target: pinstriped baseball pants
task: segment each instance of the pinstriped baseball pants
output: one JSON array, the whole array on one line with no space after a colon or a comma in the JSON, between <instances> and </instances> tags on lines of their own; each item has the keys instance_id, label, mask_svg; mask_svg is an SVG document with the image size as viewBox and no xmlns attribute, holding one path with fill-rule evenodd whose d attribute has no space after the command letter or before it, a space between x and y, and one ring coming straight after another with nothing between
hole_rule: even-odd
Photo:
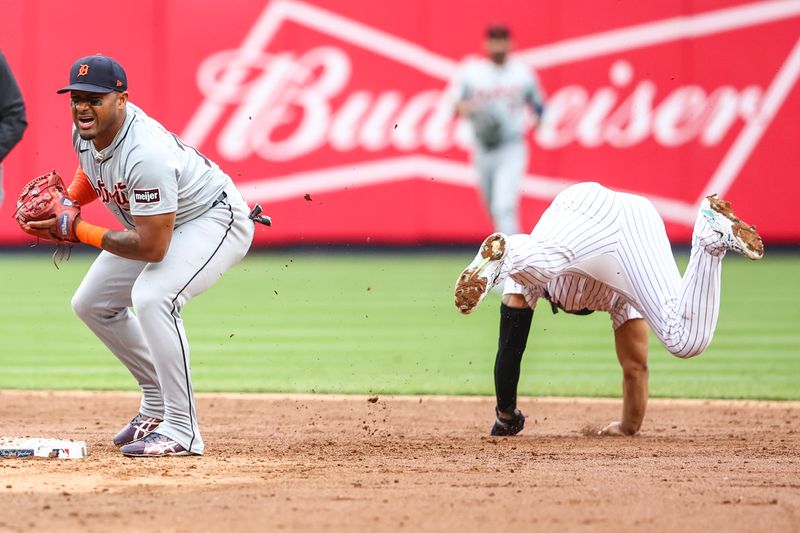
<instances>
[{"instance_id":1,"label":"pinstriped baseball pants","mask_svg":"<svg viewBox=\"0 0 800 533\"><path fill-rule=\"evenodd\" d=\"M711 342L719 314L722 255L711 255L700 242L709 240L710 231L703 217L698 217L689 264L682 278L674 259L662 220L653 205L645 197L611 191L596 183L582 183L568 188L558 195L529 235L514 235L509 240L509 247L501 272L524 285L543 285L563 272L581 271L581 265L611 258L612 269L606 269L598 280L619 291L645 319L657 337L670 353L678 357L687 358L700 354Z\"/></svg>"}]
</instances>

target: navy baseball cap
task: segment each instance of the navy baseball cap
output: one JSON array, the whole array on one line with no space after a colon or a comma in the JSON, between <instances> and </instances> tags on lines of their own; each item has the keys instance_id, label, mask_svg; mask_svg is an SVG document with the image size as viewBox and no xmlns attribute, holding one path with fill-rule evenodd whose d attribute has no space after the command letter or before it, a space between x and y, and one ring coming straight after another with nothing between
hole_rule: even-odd
<instances>
[{"instance_id":1,"label":"navy baseball cap","mask_svg":"<svg viewBox=\"0 0 800 533\"><path fill-rule=\"evenodd\" d=\"M503 23L493 23L486 27L486 37L492 39L506 39L510 38L510 31L507 25Z\"/></svg>"},{"instance_id":2,"label":"navy baseball cap","mask_svg":"<svg viewBox=\"0 0 800 533\"><path fill-rule=\"evenodd\" d=\"M112 58L98 54L80 58L71 66L69 81L69 85L56 92L60 94L75 90L99 93L108 93L113 91L122 92L127 91L127 77L121 65Z\"/></svg>"}]
</instances>

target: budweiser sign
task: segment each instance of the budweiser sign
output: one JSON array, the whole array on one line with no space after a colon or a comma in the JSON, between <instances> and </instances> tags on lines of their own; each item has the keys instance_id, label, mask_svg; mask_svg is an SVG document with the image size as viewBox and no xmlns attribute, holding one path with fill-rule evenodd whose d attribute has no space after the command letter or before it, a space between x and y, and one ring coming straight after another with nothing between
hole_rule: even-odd
<instances>
[{"instance_id":1,"label":"budweiser sign","mask_svg":"<svg viewBox=\"0 0 800 533\"><path fill-rule=\"evenodd\" d=\"M270 164L313 157L322 150L332 150L351 162L353 154L382 154L354 164L347 164L347 176L342 176L342 165L307 169L287 175L268 175L245 186L249 199L275 201L305 192L331 191L346 185L363 185L428 176L460 185L470 185L475 179L468 164L438 155L468 149L464 126L454 118L448 86L459 66L459 58L446 57L389 33L305 2L281 1L269 3L238 49L219 51L201 63L196 80L204 99L182 134L187 141L201 146L211 145L223 158L234 161L258 158ZM711 192L726 193L795 84L800 73L800 44L791 43L770 79L728 80L718 77L705 83L672 78L673 84L651 78L652 66L626 57L640 50L739 32L800 15L800 2L773 1L744 4L694 15L653 21L519 51L517 56L547 79L546 71L572 64L594 61L603 64L604 76L590 84L580 78L546 88L548 95L544 122L531 135L535 153L570 149L633 152L645 145L667 152L691 146L693 150L716 149L720 160L690 197L680 190L675 197L627 187L651 197L668 220L689 225L694 221L698 199ZM398 65L414 70L429 83L415 92L404 92L391 85L371 90L354 83L354 73L370 66L359 65L348 50L359 46ZM596 177L529 175L525 179L524 194L547 200L570 183ZM318 34L319 41L303 50L273 48L272 40L286 24L300 25Z\"/></svg>"},{"instance_id":2,"label":"budweiser sign","mask_svg":"<svg viewBox=\"0 0 800 533\"><path fill-rule=\"evenodd\" d=\"M798 192L800 101L800 2L792 0L686 0L679 2L626 2L623 10L616 0L544 0L534 3L481 1L466 11L458 0L375 2L371 0L279 0L241 3L236 10L219 10L214 0L172 0L164 13L143 14L143 23L162 32L142 43L135 26L101 34L105 52L118 58L129 73L131 100L219 164L232 177L250 202L261 202L274 221L273 228L258 228L257 243L477 242L493 228L476 188L468 126L453 114L452 81L466 59L482 52L483 31L489 19L510 23L516 58L537 72L545 93L545 119L526 130L531 156L522 187L522 225L529 229L557 193L576 181L598 181L610 187L649 196L664 217L670 237L687 242L701 197L716 192L732 200L745 219L756 221L766 241L800 242L800 227L790 218ZM68 110L64 100L41 91L41 85L61 87L72 60L87 53L81 46L57 42L55 25L80 25L79 15L65 12L59 20L35 17L35 3L12 3L0 29L16 47L4 50L22 85L32 127L4 164L6 192L20 188L27 178L54 167L68 169L76 163L68 148ZM24 242L18 229L0 220L0 242ZM113 225L113 218L89 205L88 219ZM25 52L50 43L60 54L46 57ZM23 32L12 20L37 20L37 32ZM60 142L36 142L56 132ZM214 28L199 39L196 28Z\"/></svg>"}]
</instances>

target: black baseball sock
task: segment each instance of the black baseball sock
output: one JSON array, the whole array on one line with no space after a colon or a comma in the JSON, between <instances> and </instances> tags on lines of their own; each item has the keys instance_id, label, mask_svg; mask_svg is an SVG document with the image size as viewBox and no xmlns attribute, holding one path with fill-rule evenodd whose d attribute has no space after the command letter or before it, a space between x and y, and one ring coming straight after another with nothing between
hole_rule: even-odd
<instances>
[{"instance_id":1,"label":"black baseball sock","mask_svg":"<svg viewBox=\"0 0 800 533\"><path fill-rule=\"evenodd\" d=\"M520 374L520 364L526 345L533 317L533 310L529 308L513 308L501 303L498 350L495 363L494 373L497 403L498 409L503 412L512 413L516 407L517 387Z\"/></svg>"}]
</instances>

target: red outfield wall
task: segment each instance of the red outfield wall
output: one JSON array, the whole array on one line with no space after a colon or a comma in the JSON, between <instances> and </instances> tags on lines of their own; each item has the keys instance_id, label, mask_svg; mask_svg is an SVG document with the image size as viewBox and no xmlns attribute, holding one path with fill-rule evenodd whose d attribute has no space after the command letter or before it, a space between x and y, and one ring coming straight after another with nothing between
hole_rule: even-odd
<instances>
[{"instance_id":1,"label":"red outfield wall","mask_svg":"<svg viewBox=\"0 0 800 533\"><path fill-rule=\"evenodd\" d=\"M116 57L128 71L131 100L217 162L235 179L251 202L262 202L276 225L258 232L259 243L369 243L476 242L492 229L477 194L463 124L454 120L446 93L450 77L466 54L481 53L483 29L488 21L509 21L519 58L538 71L548 99L547 121L528 137L533 152L523 190L523 224L530 228L555 194L570 183L594 180L614 188L648 195L663 214L673 240L687 242L699 198L716 191L731 199L744 219L756 221L766 241L800 243L800 225L794 211L800 191L800 1L693 0L652 2L634 0L462 1L284 0L219 2L215 0L143 0L124 10L104 4L91 7L52 0L0 0L0 45L18 76L28 106L30 126L23 140L4 163L6 198L0 212L0 244L28 242L12 220L12 199L25 181L54 167L69 176L77 163L71 150L68 96L54 94L67 80L69 65L79 56L99 52ZM88 220L115 225L97 202L86 209Z\"/></svg>"}]
</instances>

